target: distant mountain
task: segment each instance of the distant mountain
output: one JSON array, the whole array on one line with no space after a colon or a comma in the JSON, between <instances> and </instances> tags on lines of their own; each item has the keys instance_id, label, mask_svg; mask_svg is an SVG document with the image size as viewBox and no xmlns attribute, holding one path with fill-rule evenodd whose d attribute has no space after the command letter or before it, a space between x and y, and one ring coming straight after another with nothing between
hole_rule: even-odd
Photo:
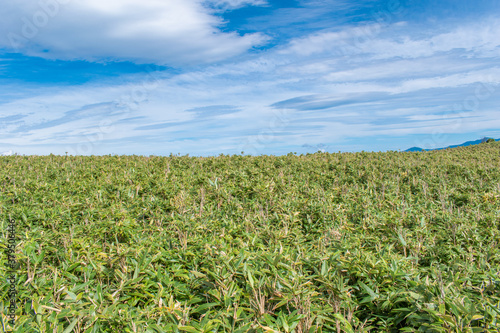
<instances>
[{"instance_id":1,"label":"distant mountain","mask_svg":"<svg viewBox=\"0 0 500 333\"><path fill-rule=\"evenodd\" d=\"M407 152L418 152L425 151L425 150L419 147L414 147L410 148L404 151Z\"/></svg>"},{"instance_id":2,"label":"distant mountain","mask_svg":"<svg viewBox=\"0 0 500 333\"><path fill-rule=\"evenodd\" d=\"M487 140L491 138L484 138L478 140L472 141L468 141L461 144L448 146L449 147L430 149L425 149L418 147L413 147L406 150L404 151L407 152L419 152L426 151L441 150L451 148L462 147L476 145L486 141ZM495 141L500 141L500 139L496 139Z\"/></svg>"}]
</instances>

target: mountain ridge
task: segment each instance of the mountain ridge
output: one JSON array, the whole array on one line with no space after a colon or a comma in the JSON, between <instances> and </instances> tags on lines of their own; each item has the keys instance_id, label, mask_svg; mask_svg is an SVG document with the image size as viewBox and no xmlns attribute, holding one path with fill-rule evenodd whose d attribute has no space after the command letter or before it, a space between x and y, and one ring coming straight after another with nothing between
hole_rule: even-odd
<instances>
[{"instance_id":1,"label":"mountain ridge","mask_svg":"<svg viewBox=\"0 0 500 333\"><path fill-rule=\"evenodd\" d=\"M447 146L447 147L438 148L430 149L425 149L418 147L412 147L404 151L405 152L416 152L429 151L442 150L452 148L463 147L475 145L480 144L487 141L489 139L493 139L493 138L486 137L481 139L471 141L467 141L461 144ZM500 139L494 139L496 141L500 141Z\"/></svg>"}]
</instances>

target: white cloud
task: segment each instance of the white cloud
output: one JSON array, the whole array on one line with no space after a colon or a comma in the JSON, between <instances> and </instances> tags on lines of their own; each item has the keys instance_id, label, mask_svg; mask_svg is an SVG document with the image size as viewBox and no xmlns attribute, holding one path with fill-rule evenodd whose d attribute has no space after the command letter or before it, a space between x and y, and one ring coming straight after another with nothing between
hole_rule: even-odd
<instances>
[{"instance_id":1,"label":"white cloud","mask_svg":"<svg viewBox=\"0 0 500 333\"><path fill-rule=\"evenodd\" d=\"M1 156L10 156L14 155L14 152L11 150L4 152L1 153Z\"/></svg>"},{"instance_id":2,"label":"white cloud","mask_svg":"<svg viewBox=\"0 0 500 333\"><path fill-rule=\"evenodd\" d=\"M475 71L450 75L408 80L404 81L401 86L393 90L393 92L401 93L422 90L422 89L441 88L457 87L470 85L481 82L487 84L480 90L475 90L475 94L479 95L484 94L491 95L491 92L488 94L489 90L494 91L498 89L494 87L500 84L500 68L491 68L487 70Z\"/></svg>"},{"instance_id":3,"label":"white cloud","mask_svg":"<svg viewBox=\"0 0 500 333\"><path fill-rule=\"evenodd\" d=\"M208 3L216 8L228 10L226 9L234 9L249 5L254 6L259 6L266 5L268 1L262 0L208 0L207 3Z\"/></svg>"},{"instance_id":4,"label":"white cloud","mask_svg":"<svg viewBox=\"0 0 500 333\"><path fill-rule=\"evenodd\" d=\"M398 23L387 26L379 24L372 24L356 27L345 28L341 31L331 32L319 32L309 36L293 39L282 52L286 54L295 54L299 56L307 56L327 53L333 56L345 56L368 55L372 59L388 59L397 57L411 59L430 56L443 52L448 52L459 49L469 52L471 56L480 57L500 56L500 20L494 18L484 19L479 23L469 23L437 34L432 30L420 32L419 36L413 36L410 31L405 30L407 25ZM368 59L364 56L363 60Z\"/></svg>"},{"instance_id":5,"label":"white cloud","mask_svg":"<svg viewBox=\"0 0 500 333\"><path fill-rule=\"evenodd\" d=\"M3 21L0 30L0 48L15 49L29 55L66 60L81 59L93 61L113 60L129 60L138 62L177 65L208 63L230 58L266 41L266 37L258 33L241 36L236 33L221 32L218 27L224 23L221 18L211 14L202 0L166 0L106 0L27 0L20 2L1 4L0 13ZM239 1L215 1L216 5L236 7L246 4L251 5L262 4L262 1Z\"/></svg>"},{"instance_id":6,"label":"white cloud","mask_svg":"<svg viewBox=\"0 0 500 333\"><path fill-rule=\"evenodd\" d=\"M355 49L357 44L363 43L368 39L372 38L380 32L382 28L381 24L368 24L368 25L357 27L344 28L343 30L334 32L320 32L309 35L309 36L297 38L291 41L287 47L280 52L284 54L296 54L302 56L307 56L327 52L333 55L345 55Z\"/></svg>"},{"instance_id":7,"label":"white cloud","mask_svg":"<svg viewBox=\"0 0 500 333\"><path fill-rule=\"evenodd\" d=\"M339 69L331 66L324 68L323 72L326 80L334 82L376 81L391 78L394 80L434 76L438 73L441 75L448 73L466 72L480 68L489 63L480 61L468 62L464 62L463 59L455 59L443 56L437 56L433 57L427 57L415 59L399 59L388 61L375 61L371 63L347 69Z\"/></svg>"}]
</instances>

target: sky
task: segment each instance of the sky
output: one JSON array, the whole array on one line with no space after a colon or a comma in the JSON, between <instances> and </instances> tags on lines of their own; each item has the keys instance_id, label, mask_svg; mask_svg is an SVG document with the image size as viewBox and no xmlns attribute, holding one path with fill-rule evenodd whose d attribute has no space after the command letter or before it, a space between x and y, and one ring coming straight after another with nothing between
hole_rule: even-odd
<instances>
[{"instance_id":1,"label":"sky","mask_svg":"<svg viewBox=\"0 0 500 333\"><path fill-rule=\"evenodd\" d=\"M443 147L485 137L500 138L500 0L351 0L23 0L1 2L0 10L0 154L43 155L49 154L94 155L168 155L215 156L221 154L279 155L290 153L340 152L404 150L416 146L428 149Z\"/></svg>"}]
</instances>

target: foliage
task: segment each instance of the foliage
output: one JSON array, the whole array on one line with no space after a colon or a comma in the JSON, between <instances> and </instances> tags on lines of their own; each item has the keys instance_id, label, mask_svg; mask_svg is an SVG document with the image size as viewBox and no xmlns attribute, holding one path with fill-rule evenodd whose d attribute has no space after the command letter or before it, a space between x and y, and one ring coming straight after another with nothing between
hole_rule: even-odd
<instances>
[{"instance_id":1,"label":"foliage","mask_svg":"<svg viewBox=\"0 0 500 333\"><path fill-rule=\"evenodd\" d=\"M420 153L351 153L274 156L162 157L120 156L18 156L0 157L0 222L4 231L10 215L17 220L18 235L17 254L20 264L17 286L21 303L17 313L17 332L228 332L497 332L500 328L500 153L499 143ZM8 305L6 280L1 280L2 312ZM3 276L7 266L3 255L0 264ZM6 245L5 231L1 244Z\"/></svg>"}]
</instances>

